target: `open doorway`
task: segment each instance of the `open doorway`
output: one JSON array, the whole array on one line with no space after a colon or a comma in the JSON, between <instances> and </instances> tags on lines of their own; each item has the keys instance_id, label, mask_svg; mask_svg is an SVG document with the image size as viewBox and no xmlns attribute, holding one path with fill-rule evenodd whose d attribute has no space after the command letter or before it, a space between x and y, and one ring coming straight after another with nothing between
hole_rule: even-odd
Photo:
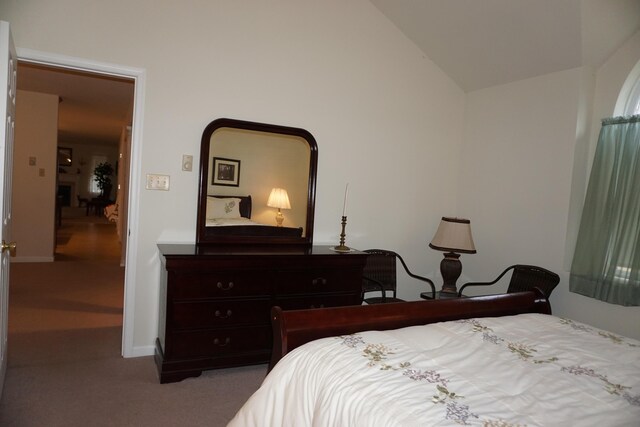
<instances>
[{"instance_id":1,"label":"open doorway","mask_svg":"<svg viewBox=\"0 0 640 427\"><path fill-rule=\"evenodd\" d=\"M36 191L40 192L40 200L51 200L51 195L47 195L48 183L53 182L56 230L68 214L76 215L83 207L86 212L99 215L108 212L110 218L117 226L118 238L122 245L121 264L125 265L126 238L122 235L127 226L127 207L129 176L129 162L131 150L131 133L135 83L133 79L20 61L18 68L18 104L32 102L34 106L22 107L22 120L40 124L48 110L37 108L40 97L57 97L57 109L49 113L58 115L55 142L45 137L25 135L26 144L18 144L16 156L28 157L28 162L17 163L14 175L28 177L33 174L33 166L37 166L40 177ZM24 230L37 230L36 224L44 223L33 217L24 217L25 224L17 224L18 234L28 235ZM22 252L33 252L35 256L46 257L47 248L42 249L26 247ZM28 199L24 206L13 206L19 210L30 211L32 207ZM47 164L47 153L52 153L54 164ZM105 167L109 173L104 175L96 175L96 171L105 171ZM39 163L36 154L39 150L43 157Z\"/></svg>"},{"instance_id":2,"label":"open doorway","mask_svg":"<svg viewBox=\"0 0 640 427\"><path fill-rule=\"evenodd\" d=\"M27 62L18 63L18 106L24 96L23 113L16 121L29 120L29 100L35 100L33 128L43 123L42 110L37 108L40 98L50 105L51 96L56 98L57 129L54 141L32 140L16 150L14 174L14 194L24 194L20 203L26 204L26 214L20 215L18 203L14 203L14 223L38 237L22 237L21 242L50 240L54 263L45 263L47 257L30 257L22 251L26 264L17 263L12 271L14 294L11 299L9 327L20 337L49 336L53 330L58 338L64 335L79 352L91 357L98 350L119 354L123 328L123 311L127 233L129 176L135 87L135 79ZM18 339L15 347L25 360L45 349L29 346L44 340ZM96 186L95 172L99 164L109 164L112 170L109 189ZM39 193L21 191L21 184L37 175ZM24 180L20 178L21 167L26 174ZM88 338L80 343L82 337Z\"/></svg>"}]
</instances>

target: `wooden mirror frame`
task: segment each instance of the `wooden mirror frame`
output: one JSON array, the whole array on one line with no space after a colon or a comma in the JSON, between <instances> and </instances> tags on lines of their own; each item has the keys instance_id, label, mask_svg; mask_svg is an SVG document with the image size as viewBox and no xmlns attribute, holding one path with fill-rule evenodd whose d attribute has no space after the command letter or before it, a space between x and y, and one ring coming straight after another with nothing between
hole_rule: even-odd
<instances>
[{"instance_id":1,"label":"wooden mirror frame","mask_svg":"<svg viewBox=\"0 0 640 427\"><path fill-rule=\"evenodd\" d=\"M317 167L317 144L314 137L304 129L232 119L223 118L215 120L208 124L204 130L201 141L200 166L200 175L196 229L196 245L230 244L259 245L299 245L310 246L313 241L313 232ZM308 143L310 149L306 220L303 236L299 237L256 235L246 234L250 226L244 227L240 226L206 227L206 216L208 189L209 167L211 140L213 133L220 128L228 128L300 137Z\"/></svg>"}]
</instances>

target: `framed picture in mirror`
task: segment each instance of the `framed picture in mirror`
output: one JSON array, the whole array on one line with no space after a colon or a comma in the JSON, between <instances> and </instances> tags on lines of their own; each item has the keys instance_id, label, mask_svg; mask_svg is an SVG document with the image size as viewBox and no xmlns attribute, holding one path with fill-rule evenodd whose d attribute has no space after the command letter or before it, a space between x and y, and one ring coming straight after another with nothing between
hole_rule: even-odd
<instances>
[{"instance_id":1,"label":"framed picture in mirror","mask_svg":"<svg viewBox=\"0 0 640 427\"><path fill-rule=\"evenodd\" d=\"M212 185L234 186L239 187L240 167L240 160L229 159L225 158L213 157L213 164Z\"/></svg>"}]
</instances>

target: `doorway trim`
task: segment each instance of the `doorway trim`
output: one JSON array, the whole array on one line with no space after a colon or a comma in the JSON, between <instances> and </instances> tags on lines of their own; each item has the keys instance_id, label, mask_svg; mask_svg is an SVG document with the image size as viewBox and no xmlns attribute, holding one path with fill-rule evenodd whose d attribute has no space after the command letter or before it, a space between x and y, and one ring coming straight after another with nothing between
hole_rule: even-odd
<instances>
[{"instance_id":1,"label":"doorway trim","mask_svg":"<svg viewBox=\"0 0 640 427\"><path fill-rule=\"evenodd\" d=\"M130 159L128 209L128 226L126 232L125 278L124 284L122 347L121 352L123 357L148 356L148 348L140 347L137 351L134 345L135 306L136 260L139 232L139 212L141 160L146 70L142 69L49 53L27 49L17 48L18 61L88 72L98 74L134 79L134 99Z\"/></svg>"}]
</instances>

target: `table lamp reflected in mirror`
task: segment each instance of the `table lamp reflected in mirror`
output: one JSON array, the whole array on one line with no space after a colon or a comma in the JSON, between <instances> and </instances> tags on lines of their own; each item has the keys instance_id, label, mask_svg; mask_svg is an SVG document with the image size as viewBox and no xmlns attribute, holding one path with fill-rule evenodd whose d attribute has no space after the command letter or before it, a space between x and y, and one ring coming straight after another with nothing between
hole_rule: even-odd
<instances>
[{"instance_id":1,"label":"table lamp reflected in mirror","mask_svg":"<svg viewBox=\"0 0 640 427\"><path fill-rule=\"evenodd\" d=\"M267 206L279 209L276 215L276 223L278 227L282 227L284 219L281 209L291 209L291 207L287 191L281 188L273 188L270 194L268 199Z\"/></svg>"}]
</instances>

